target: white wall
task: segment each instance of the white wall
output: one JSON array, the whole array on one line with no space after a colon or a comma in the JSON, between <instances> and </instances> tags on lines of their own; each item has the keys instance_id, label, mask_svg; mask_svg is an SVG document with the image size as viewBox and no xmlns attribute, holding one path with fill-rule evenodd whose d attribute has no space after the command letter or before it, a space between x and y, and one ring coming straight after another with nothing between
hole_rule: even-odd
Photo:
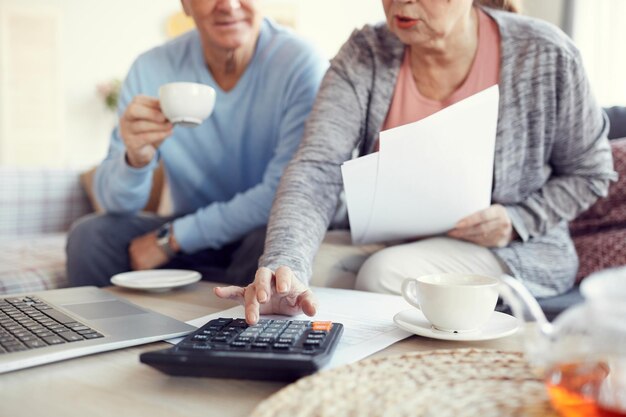
<instances>
[{"instance_id":1,"label":"white wall","mask_svg":"<svg viewBox=\"0 0 626 417\"><path fill-rule=\"evenodd\" d=\"M359 28L368 23L381 21L385 18L381 0L290 0L299 4L298 32L304 36L314 41L329 58L335 55L339 48L350 35L355 28Z\"/></svg>"},{"instance_id":2,"label":"white wall","mask_svg":"<svg viewBox=\"0 0 626 417\"><path fill-rule=\"evenodd\" d=\"M527 15L540 18L561 27L562 22L563 12L565 0L523 0L522 5L522 12Z\"/></svg>"},{"instance_id":3,"label":"white wall","mask_svg":"<svg viewBox=\"0 0 626 417\"><path fill-rule=\"evenodd\" d=\"M626 0L603 0L595 2L585 2L579 1L576 5L576 17L574 23L573 37L582 54L584 64L597 100L602 106L626 105L626 47L626 26L624 22L626 15Z\"/></svg>"},{"instance_id":4,"label":"white wall","mask_svg":"<svg viewBox=\"0 0 626 417\"><path fill-rule=\"evenodd\" d=\"M141 51L165 40L164 23L167 16L179 7L177 0L108 0L104 1L82 0L0 0L0 13L19 8L23 10L45 8L58 10L62 18L60 51L61 57L61 85L63 93L64 108L61 114L65 139L65 151L62 157L48 161L47 166L89 166L102 158L106 150L110 130L114 123L114 115L105 109L96 94L96 85L113 77L123 77L134 57ZM21 155L15 160L2 160L5 165L30 165L29 155ZM0 137L0 143L10 141L12 137ZM47 139L41 138L42 144ZM2 105L9 106L9 102Z\"/></svg>"}]
</instances>

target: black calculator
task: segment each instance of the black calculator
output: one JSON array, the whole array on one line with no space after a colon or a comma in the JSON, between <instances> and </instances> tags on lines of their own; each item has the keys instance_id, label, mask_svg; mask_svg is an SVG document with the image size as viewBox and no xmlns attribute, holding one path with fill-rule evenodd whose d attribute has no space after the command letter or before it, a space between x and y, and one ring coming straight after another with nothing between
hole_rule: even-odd
<instances>
[{"instance_id":1,"label":"black calculator","mask_svg":"<svg viewBox=\"0 0 626 417\"><path fill-rule=\"evenodd\" d=\"M262 319L255 325L249 326L244 319L221 318L210 321L171 348L140 354L140 361L170 375L286 381L293 381L303 376L314 373L329 361L343 332L343 325L335 322L279 319Z\"/></svg>"}]
</instances>

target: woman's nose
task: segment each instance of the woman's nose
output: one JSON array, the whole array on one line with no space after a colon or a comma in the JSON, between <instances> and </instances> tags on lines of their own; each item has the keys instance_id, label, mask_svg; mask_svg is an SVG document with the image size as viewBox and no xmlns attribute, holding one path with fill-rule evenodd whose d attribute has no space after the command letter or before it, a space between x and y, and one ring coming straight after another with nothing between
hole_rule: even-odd
<instances>
[{"instance_id":1,"label":"woman's nose","mask_svg":"<svg viewBox=\"0 0 626 417\"><path fill-rule=\"evenodd\" d=\"M241 1L239 0L221 0L220 3L220 8L224 10L233 10L241 8Z\"/></svg>"}]
</instances>

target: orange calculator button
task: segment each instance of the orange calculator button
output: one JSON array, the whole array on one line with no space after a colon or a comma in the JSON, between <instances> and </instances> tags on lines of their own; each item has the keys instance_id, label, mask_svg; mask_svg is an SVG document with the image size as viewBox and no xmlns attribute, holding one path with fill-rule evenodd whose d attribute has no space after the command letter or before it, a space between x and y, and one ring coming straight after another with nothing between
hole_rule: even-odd
<instances>
[{"instance_id":1,"label":"orange calculator button","mask_svg":"<svg viewBox=\"0 0 626 417\"><path fill-rule=\"evenodd\" d=\"M330 321L316 321L311 323L312 329L316 331L330 331L333 325L334 324Z\"/></svg>"}]
</instances>

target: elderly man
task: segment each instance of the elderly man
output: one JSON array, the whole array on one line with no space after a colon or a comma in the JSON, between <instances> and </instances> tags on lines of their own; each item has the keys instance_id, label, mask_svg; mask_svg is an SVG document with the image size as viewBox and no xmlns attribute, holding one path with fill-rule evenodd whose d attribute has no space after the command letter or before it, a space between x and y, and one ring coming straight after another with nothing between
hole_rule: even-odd
<instances>
[{"instance_id":1,"label":"elderly man","mask_svg":"<svg viewBox=\"0 0 626 417\"><path fill-rule=\"evenodd\" d=\"M107 213L81 219L73 228L68 239L68 275L72 285L107 285L111 276L120 272L164 267L199 270L209 279L243 285L253 278L263 246L266 225L275 190L284 167L296 149L302 136L304 122L310 110L327 63L312 47L289 31L262 17L257 0L181 0L185 12L194 19L197 29L143 54L134 62L123 85L119 106L120 121L112 134L108 155L95 174L95 196ZM156 98L159 86L174 81L198 82L212 86L218 92L213 115L197 128L174 127L165 117ZM162 160L171 190L174 215L168 218L139 214L149 195L154 170Z\"/></svg>"}]
</instances>

